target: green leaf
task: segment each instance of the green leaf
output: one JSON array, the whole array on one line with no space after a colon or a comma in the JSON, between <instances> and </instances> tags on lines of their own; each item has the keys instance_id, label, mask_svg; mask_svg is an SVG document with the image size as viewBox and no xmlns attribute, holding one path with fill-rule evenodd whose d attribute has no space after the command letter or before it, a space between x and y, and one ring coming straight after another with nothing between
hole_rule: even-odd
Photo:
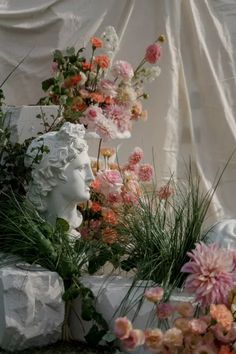
<instances>
[{"instance_id":1,"label":"green leaf","mask_svg":"<svg viewBox=\"0 0 236 354\"><path fill-rule=\"evenodd\" d=\"M49 88L55 84L55 82L54 78L50 77L52 78L47 79L42 82L42 87L43 91L47 91Z\"/></svg>"},{"instance_id":2,"label":"green leaf","mask_svg":"<svg viewBox=\"0 0 236 354\"><path fill-rule=\"evenodd\" d=\"M107 341L105 342L110 343L116 340L117 339L115 335L111 332L107 332L103 337L102 340Z\"/></svg>"},{"instance_id":3,"label":"green leaf","mask_svg":"<svg viewBox=\"0 0 236 354\"><path fill-rule=\"evenodd\" d=\"M56 229L63 230L61 231L68 232L70 227L68 222L62 218L57 218L56 221Z\"/></svg>"},{"instance_id":4,"label":"green leaf","mask_svg":"<svg viewBox=\"0 0 236 354\"><path fill-rule=\"evenodd\" d=\"M99 330L99 328L95 325L93 325L87 335L84 337L87 343L88 343L95 346L96 345L101 341L103 337L106 333L106 331L104 330Z\"/></svg>"},{"instance_id":5,"label":"green leaf","mask_svg":"<svg viewBox=\"0 0 236 354\"><path fill-rule=\"evenodd\" d=\"M91 302L88 301L84 302L83 300L82 305L82 307L81 316L83 320L87 321L91 321L94 317L95 310L94 307Z\"/></svg>"}]
</instances>

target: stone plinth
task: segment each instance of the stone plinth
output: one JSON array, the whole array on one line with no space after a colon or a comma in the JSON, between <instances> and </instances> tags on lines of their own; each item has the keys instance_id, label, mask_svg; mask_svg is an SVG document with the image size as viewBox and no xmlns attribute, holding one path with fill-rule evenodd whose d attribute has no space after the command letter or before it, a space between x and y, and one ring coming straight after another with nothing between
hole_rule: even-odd
<instances>
[{"instance_id":1,"label":"stone plinth","mask_svg":"<svg viewBox=\"0 0 236 354\"><path fill-rule=\"evenodd\" d=\"M64 318L64 304L62 297L64 291L63 282L57 273L48 271L40 267L25 267L23 263L15 266L13 265L0 268L0 347L6 350L13 352L35 346L42 346L55 342L60 339L62 325Z\"/></svg>"}]
</instances>

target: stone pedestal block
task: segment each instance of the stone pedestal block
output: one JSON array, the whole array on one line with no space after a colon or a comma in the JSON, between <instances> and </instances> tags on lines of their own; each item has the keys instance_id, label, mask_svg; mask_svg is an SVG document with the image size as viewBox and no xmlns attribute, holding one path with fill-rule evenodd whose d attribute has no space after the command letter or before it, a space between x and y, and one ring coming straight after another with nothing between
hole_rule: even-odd
<instances>
[{"instance_id":1,"label":"stone pedestal block","mask_svg":"<svg viewBox=\"0 0 236 354\"><path fill-rule=\"evenodd\" d=\"M141 282L130 291L130 288L134 279L117 276L86 276L80 279L84 285L91 289L96 299L95 303L97 311L101 313L107 322L111 331L113 330L115 319L120 316L127 316L132 322L134 328L138 328L143 330L147 328L157 327L157 319L155 313L154 305L145 299L139 308L140 301L143 297L146 288L153 286L151 282ZM78 315L81 320L81 303L79 298L73 301L74 310L71 314L70 322L71 332L73 339L84 341L84 335L88 332L92 325L90 322L82 321L78 320ZM177 290L173 292L173 293L170 299L171 303L175 304L179 302L187 301L194 302L194 297ZM132 353L136 354L147 353L143 348L139 348ZM129 297L127 301L124 298ZM76 310L77 316L75 313Z\"/></svg>"},{"instance_id":2,"label":"stone pedestal block","mask_svg":"<svg viewBox=\"0 0 236 354\"><path fill-rule=\"evenodd\" d=\"M13 352L35 346L43 346L55 342L60 339L62 325L64 318L64 304L62 297L64 291L63 282L57 273L48 271L40 267L28 267L23 264L7 266L0 268L0 347L6 350Z\"/></svg>"},{"instance_id":3,"label":"stone pedestal block","mask_svg":"<svg viewBox=\"0 0 236 354\"><path fill-rule=\"evenodd\" d=\"M33 137L37 137L38 132L45 132L44 124L46 124L48 129L48 125L50 126L58 115L59 106L54 105L50 106L24 106L14 107L8 106L5 110L6 116L5 125L10 128L11 134L11 141L14 143L23 143L27 139ZM42 119L36 117L40 114L44 118Z\"/></svg>"}]
</instances>

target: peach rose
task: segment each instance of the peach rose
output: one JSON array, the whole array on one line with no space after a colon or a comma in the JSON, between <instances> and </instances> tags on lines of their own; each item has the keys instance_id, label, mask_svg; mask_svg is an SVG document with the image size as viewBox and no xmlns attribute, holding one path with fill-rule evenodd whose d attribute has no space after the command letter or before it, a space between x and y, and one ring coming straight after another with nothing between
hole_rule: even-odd
<instances>
[{"instance_id":1,"label":"peach rose","mask_svg":"<svg viewBox=\"0 0 236 354\"><path fill-rule=\"evenodd\" d=\"M128 318L126 317L120 317L115 320L114 333L118 339L123 340L129 337L130 333L130 332L132 329L132 324Z\"/></svg>"},{"instance_id":2,"label":"peach rose","mask_svg":"<svg viewBox=\"0 0 236 354\"><path fill-rule=\"evenodd\" d=\"M164 292L163 288L159 287L154 287L145 291L144 297L151 302L155 303L160 301L163 298Z\"/></svg>"},{"instance_id":3,"label":"peach rose","mask_svg":"<svg viewBox=\"0 0 236 354\"><path fill-rule=\"evenodd\" d=\"M163 338L163 332L159 329L149 329L144 332L145 334L145 345L150 351L154 351L154 352L158 350L162 344Z\"/></svg>"},{"instance_id":4,"label":"peach rose","mask_svg":"<svg viewBox=\"0 0 236 354\"><path fill-rule=\"evenodd\" d=\"M135 348L144 344L145 340L145 337L144 332L138 329L132 329L131 331L130 329L129 336L121 341L125 349L129 351L131 351L135 349Z\"/></svg>"},{"instance_id":5,"label":"peach rose","mask_svg":"<svg viewBox=\"0 0 236 354\"><path fill-rule=\"evenodd\" d=\"M216 305L215 304L211 304L210 309L210 314L212 317L214 319L219 323L223 326L222 327L228 331L231 329L233 321L233 316L231 312L224 304L220 304Z\"/></svg>"}]
</instances>

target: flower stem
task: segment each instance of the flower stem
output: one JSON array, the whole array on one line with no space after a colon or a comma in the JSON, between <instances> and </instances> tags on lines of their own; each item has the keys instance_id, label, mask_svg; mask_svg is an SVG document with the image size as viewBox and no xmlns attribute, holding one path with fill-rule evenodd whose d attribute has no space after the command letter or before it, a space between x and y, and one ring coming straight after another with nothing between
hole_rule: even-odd
<instances>
[{"instance_id":1,"label":"flower stem","mask_svg":"<svg viewBox=\"0 0 236 354\"><path fill-rule=\"evenodd\" d=\"M99 170L99 163L100 153L102 141L101 137L100 139L98 148L97 163L97 173Z\"/></svg>"}]
</instances>

